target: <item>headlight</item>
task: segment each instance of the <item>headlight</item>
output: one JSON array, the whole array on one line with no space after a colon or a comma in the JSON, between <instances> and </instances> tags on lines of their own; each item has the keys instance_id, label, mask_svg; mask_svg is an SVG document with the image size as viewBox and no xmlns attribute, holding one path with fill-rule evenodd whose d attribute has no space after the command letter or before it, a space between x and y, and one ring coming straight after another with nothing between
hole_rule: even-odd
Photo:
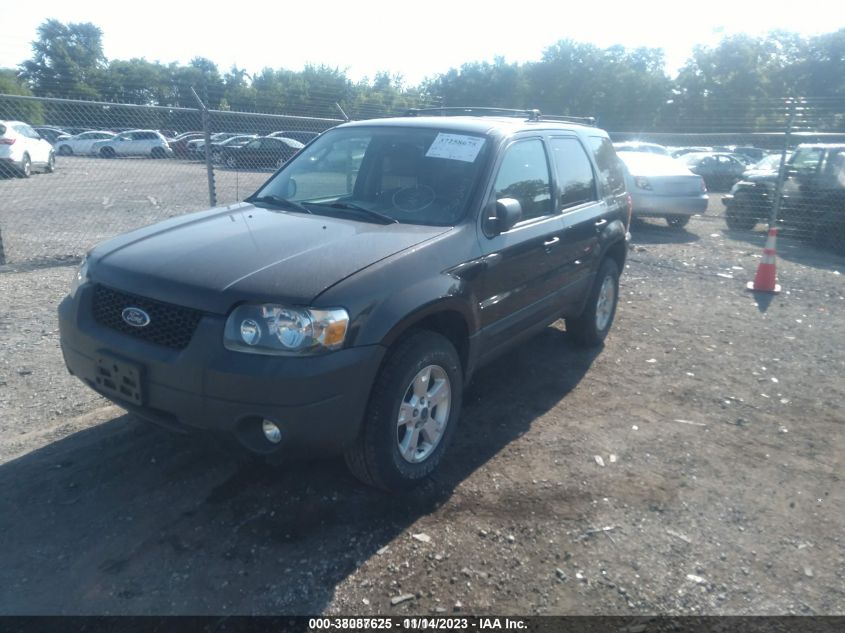
<instances>
[{"instance_id":1,"label":"headlight","mask_svg":"<svg viewBox=\"0 0 845 633\"><path fill-rule=\"evenodd\" d=\"M294 307L272 304L246 304L236 308L227 319L224 334L224 345L227 349L250 353L273 355L309 355L339 349L345 341L349 319L348 313L342 308L322 309Z\"/></svg>"},{"instance_id":2,"label":"headlight","mask_svg":"<svg viewBox=\"0 0 845 633\"><path fill-rule=\"evenodd\" d=\"M87 256L84 256L80 265L72 281L69 294L71 298L75 297L79 287L88 280L88 261Z\"/></svg>"}]
</instances>

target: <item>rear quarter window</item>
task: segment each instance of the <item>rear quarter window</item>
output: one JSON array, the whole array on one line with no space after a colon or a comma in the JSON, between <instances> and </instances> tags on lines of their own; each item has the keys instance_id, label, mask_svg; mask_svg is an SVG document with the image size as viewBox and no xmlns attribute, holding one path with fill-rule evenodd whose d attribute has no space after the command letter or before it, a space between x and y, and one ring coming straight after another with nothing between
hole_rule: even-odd
<instances>
[{"instance_id":1,"label":"rear quarter window","mask_svg":"<svg viewBox=\"0 0 845 633\"><path fill-rule=\"evenodd\" d=\"M621 161L618 157L609 138L590 136L589 141L599 172L598 178L604 190L604 195L619 195L625 192L624 168Z\"/></svg>"}]
</instances>

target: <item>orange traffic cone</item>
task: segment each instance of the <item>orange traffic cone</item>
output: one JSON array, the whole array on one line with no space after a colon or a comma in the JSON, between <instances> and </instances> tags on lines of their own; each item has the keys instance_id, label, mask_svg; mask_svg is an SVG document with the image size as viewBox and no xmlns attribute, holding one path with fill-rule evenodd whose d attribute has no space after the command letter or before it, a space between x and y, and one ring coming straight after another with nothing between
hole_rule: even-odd
<instances>
[{"instance_id":1,"label":"orange traffic cone","mask_svg":"<svg viewBox=\"0 0 845 633\"><path fill-rule=\"evenodd\" d=\"M753 282L748 282L746 289L757 292L780 293L782 287L776 283L776 252L775 245L777 233L777 228L769 228L768 236L765 247L763 251L763 257L757 271Z\"/></svg>"}]
</instances>

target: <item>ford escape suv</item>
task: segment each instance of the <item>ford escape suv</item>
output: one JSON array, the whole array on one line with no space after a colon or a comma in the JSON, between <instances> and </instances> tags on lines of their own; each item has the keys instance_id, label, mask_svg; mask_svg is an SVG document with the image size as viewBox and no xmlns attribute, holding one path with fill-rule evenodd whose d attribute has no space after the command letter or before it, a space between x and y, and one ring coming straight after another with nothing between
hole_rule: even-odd
<instances>
[{"instance_id":1,"label":"ford escape suv","mask_svg":"<svg viewBox=\"0 0 845 633\"><path fill-rule=\"evenodd\" d=\"M79 268L72 289L59 307L62 349L68 369L96 391L140 417L176 430L203 429L227 434L255 453L287 455L343 453L352 472L364 482L389 490L406 489L429 475L440 464L458 422L464 388L478 367L563 316L568 334L583 345L601 345L612 324L617 302L619 277L626 259L630 204L623 172L607 134L598 128L541 116L535 111L494 111L499 117L464 109L418 111L411 116L345 123L314 139L244 202L176 218L114 238L91 250Z\"/></svg>"}]
</instances>

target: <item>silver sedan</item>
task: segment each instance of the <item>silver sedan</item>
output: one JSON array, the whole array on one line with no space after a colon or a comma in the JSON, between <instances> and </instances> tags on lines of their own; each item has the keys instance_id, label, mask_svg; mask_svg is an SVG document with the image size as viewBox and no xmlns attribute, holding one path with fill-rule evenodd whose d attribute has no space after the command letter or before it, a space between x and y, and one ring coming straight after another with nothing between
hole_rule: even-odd
<instances>
[{"instance_id":1,"label":"silver sedan","mask_svg":"<svg viewBox=\"0 0 845 633\"><path fill-rule=\"evenodd\" d=\"M694 174L679 161L670 157L647 153L620 151L618 155L625 167L626 186L633 200L633 216L638 217L652 217L665 218L670 227L685 227L692 215L704 213L708 205L707 189L701 176Z\"/></svg>"}]
</instances>

